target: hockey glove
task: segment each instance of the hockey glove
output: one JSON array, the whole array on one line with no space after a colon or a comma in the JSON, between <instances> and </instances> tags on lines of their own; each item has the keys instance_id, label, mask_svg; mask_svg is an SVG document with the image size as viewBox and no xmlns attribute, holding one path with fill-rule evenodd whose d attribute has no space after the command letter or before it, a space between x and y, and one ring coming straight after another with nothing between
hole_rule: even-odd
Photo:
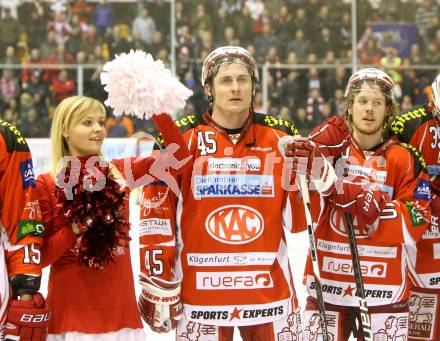
<instances>
[{"instance_id":1,"label":"hockey glove","mask_svg":"<svg viewBox=\"0 0 440 341\"><path fill-rule=\"evenodd\" d=\"M188 167L190 163L188 162L191 157L188 147L183 138L181 131L177 127L171 116L165 113L160 114L156 114L152 116L152 119L163 138L166 145L168 146L169 144L176 143L178 147L174 154L175 158L179 161L182 161L186 159L186 164L179 171L181 174Z\"/></svg>"},{"instance_id":2,"label":"hockey glove","mask_svg":"<svg viewBox=\"0 0 440 341\"><path fill-rule=\"evenodd\" d=\"M168 332L172 329L176 328L177 322L182 316L182 305L180 301L180 281L168 281L155 277L149 277L142 273L141 272L139 282L142 288L142 292L139 298L138 305L141 315L144 320L153 331L160 333Z\"/></svg>"},{"instance_id":3,"label":"hockey glove","mask_svg":"<svg viewBox=\"0 0 440 341\"><path fill-rule=\"evenodd\" d=\"M50 319L50 313L45 303L45 298L38 292L33 295L33 299L28 301L20 300L12 300L10 303L8 313L6 326L4 332L6 340L35 341L46 341L48 324Z\"/></svg>"},{"instance_id":4,"label":"hockey glove","mask_svg":"<svg viewBox=\"0 0 440 341\"><path fill-rule=\"evenodd\" d=\"M332 116L326 120L309 134L309 138L318 146L319 150L326 158L331 157L337 158L346 150L350 143L351 137L349 129L343 118L336 116Z\"/></svg>"},{"instance_id":5,"label":"hockey glove","mask_svg":"<svg viewBox=\"0 0 440 341\"><path fill-rule=\"evenodd\" d=\"M325 195L329 194L333 189L335 178L335 173L332 166L323 156L314 142L302 137L295 137L292 142L287 143L285 149L285 156L293 158L293 166L292 170L298 174L304 174L311 178L317 191Z\"/></svg>"},{"instance_id":6,"label":"hockey glove","mask_svg":"<svg viewBox=\"0 0 440 341\"><path fill-rule=\"evenodd\" d=\"M333 201L337 209L342 212L347 212L354 216L356 216L361 224L365 223L369 225L373 224L379 217L381 212L388 200L388 195L383 193L378 185L373 182L363 186L361 182L351 182L342 180L338 180L336 184L336 190L331 200Z\"/></svg>"}]
</instances>

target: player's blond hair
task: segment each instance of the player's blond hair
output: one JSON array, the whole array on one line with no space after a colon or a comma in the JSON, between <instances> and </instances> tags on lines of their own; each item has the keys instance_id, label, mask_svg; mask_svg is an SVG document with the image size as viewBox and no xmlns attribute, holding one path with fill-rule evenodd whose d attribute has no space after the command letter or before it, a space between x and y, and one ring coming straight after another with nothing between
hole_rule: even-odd
<instances>
[{"instance_id":1,"label":"player's blond hair","mask_svg":"<svg viewBox=\"0 0 440 341\"><path fill-rule=\"evenodd\" d=\"M88 113L97 111L105 115L106 111L102 103L99 101L90 97L84 96L73 96L67 98L60 102L56 108L54 113L51 131L51 167L50 172L53 177L58 173L60 167L59 163L62 158L70 155L67 142L64 136L65 132L73 125L77 123ZM102 151L98 154L102 155Z\"/></svg>"}]
</instances>

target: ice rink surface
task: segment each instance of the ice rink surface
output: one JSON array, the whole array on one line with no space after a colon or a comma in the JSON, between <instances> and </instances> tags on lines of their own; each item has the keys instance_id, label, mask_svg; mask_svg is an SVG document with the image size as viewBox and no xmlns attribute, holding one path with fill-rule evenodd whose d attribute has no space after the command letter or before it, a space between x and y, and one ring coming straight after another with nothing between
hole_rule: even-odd
<instances>
[{"instance_id":1,"label":"ice rink surface","mask_svg":"<svg viewBox=\"0 0 440 341\"><path fill-rule=\"evenodd\" d=\"M289 250L289 257L293 275L296 290L300 305L303 307L306 295L304 286L302 284L303 271L306 257L308 242L307 233L305 232L294 234L286 233ZM139 216L139 206L136 202L136 195L140 195L137 193L133 193L130 208L130 221L132 225L130 235L132 239L130 243L132 258L132 263L135 280L139 272L139 257L137 252L139 243L138 236ZM175 341L174 331L167 334L159 334L152 332L146 325L145 329L147 341ZM43 277L41 291L46 297L47 289L47 283L49 268L43 269ZM235 331L234 341L238 341L241 340L238 330ZM140 292L140 286L136 283L135 287L137 297Z\"/></svg>"}]
</instances>

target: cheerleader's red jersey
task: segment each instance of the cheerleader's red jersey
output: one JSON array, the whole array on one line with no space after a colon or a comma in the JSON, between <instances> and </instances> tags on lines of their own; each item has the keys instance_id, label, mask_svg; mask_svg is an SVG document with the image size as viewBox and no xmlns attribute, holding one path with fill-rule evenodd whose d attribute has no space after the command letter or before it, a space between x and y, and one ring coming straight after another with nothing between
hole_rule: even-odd
<instances>
[{"instance_id":1,"label":"cheerleader's red jersey","mask_svg":"<svg viewBox=\"0 0 440 341\"><path fill-rule=\"evenodd\" d=\"M55 183L50 173L40 175L37 179L37 185L41 206L43 219L47 230L42 250L43 266L51 265L49 280L47 301L52 312L49 328L49 334L57 334L69 332L90 333L102 333L115 332L125 328L136 329L143 328L137 307L131 261L130 250L121 250L103 270L96 270L81 264L71 250L74 245L76 237L64 218L63 208L59 206L55 193ZM139 179L149 172L150 167L154 158L133 158L115 159L110 162L120 171L123 180L127 183L132 179ZM131 185L125 187L126 195L124 199L122 210L124 219L129 220L129 197Z\"/></svg>"},{"instance_id":2,"label":"cheerleader's red jersey","mask_svg":"<svg viewBox=\"0 0 440 341\"><path fill-rule=\"evenodd\" d=\"M425 161L430 178L440 175L440 124L433 116L427 105L415 107L406 112L400 114L392 121L390 126L392 134L396 135L402 142L408 143L415 147L422 154ZM440 242L439 217L432 214L430 227L425 232L416 249L412 248L408 249L410 263L415 284L419 287L440 289ZM437 196L436 200L440 200Z\"/></svg>"},{"instance_id":3,"label":"cheerleader's red jersey","mask_svg":"<svg viewBox=\"0 0 440 341\"><path fill-rule=\"evenodd\" d=\"M41 260L40 247L44 230L42 222L41 212L35 189L35 181L31 156L27 143L16 127L0 119L0 217L2 241L5 252L8 276L19 274L27 274L37 276L41 276Z\"/></svg>"},{"instance_id":4,"label":"cheerleader's red jersey","mask_svg":"<svg viewBox=\"0 0 440 341\"><path fill-rule=\"evenodd\" d=\"M415 245L427 228L430 215L428 177L420 157L413 148L388 141L377 149L374 153L361 151L353 141L337 164L343 167L346 181L378 183L382 191L387 192L390 198L377 220L370 226L358 224L358 220L354 216L353 226L355 231L363 279L368 306L378 306L403 301L409 296L406 259L403 254L403 245ZM313 203L312 212L316 221L315 234L324 299L327 303L343 306L358 306L358 300L352 261L344 217L333 205L330 197L323 203ZM309 294L316 297L313 276L311 258L306 262L305 280Z\"/></svg>"},{"instance_id":5,"label":"cheerleader's red jersey","mask_svg":"<svg viewBox=\"0 0 440 341\"><path fill-rule=\"evenodd\" d=\"M174 195L165 183L160 182L144 187L140 224L141 264L144 273L165 278L182 278L182 300L186 319L211 325L254 325L284 318L295 309L297 303L287 255L288 253L283 226L293 233L305 229L304 207L298 191L288 191L288 183L283 189L282 180L290 181L290 172L283 178L284 161L277 147L280 138L288 134L295 135L296 130L292 123L271 116L259 114L253 114L236 141L212 121L207 112L202 116L188 116L176 122L181 129L193 157L194 165L178 180L181 190L180 196Z\"/></svg>"}]
</instances>

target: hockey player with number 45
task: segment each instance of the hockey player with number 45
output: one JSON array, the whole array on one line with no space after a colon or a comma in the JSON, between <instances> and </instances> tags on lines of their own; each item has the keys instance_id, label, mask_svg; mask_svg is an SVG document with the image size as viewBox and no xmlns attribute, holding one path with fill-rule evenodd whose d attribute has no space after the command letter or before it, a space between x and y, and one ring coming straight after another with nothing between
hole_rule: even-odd
<instances>
[{"instance_id":1,"label":"hockey player with number 45","mask_svg":"<svg viewBox=\"0 0 440 341\"><path fill-rule=\"evenodd\" d=\"M409 340L440 340L440 234L439 227L440 205L440 75L438 75L432 84L432 101L425 105L416 106L407 111L400 114L394 118L390 125L390 133L397 136L400 141L410 144L422 154L425 160L430 178L431 198L431 225L415 248L408 248L409 262L414 283L411 289L411 296L409 301L410 319ZM428 186L423 187L428 191Z\"/></svg>"},{"instance_id":2,"label":"hockey player with number 45","mask_svg":"<svg viewBox=\"0 0 440 341\"><path fill-rule=\"evenodd\" d=\"M283 226L292 232L306 229L304 207L299 191L289 191L291 171L283 172L285 162L277 146L283 136L297 134L293 123L267 115L253 113L252 101L258 74L256 63L248 51L240 47L226 46L216 49L204 60L202 74L202 83L213 107L201 116L189 115L175 122L181 129L194 160L194 166L177 179L181 190L177 195L161 182L144 187L141 210L140 235L143 291L138 302L143 317L153 330L164 333L177 325L177 340L229 341L233 339L234 327L238 327L243 340L301 340L300 313L290 271L287 246ZM334 169L328 164L316 178L316 188L324 194L334 183ZM184 314L179 315L180 296Z\"/></svg>"},{"instance_id":3,"label":"hockey player with number 45","mask_svg":"<svg viewBox=\"0 0 440 341\"><path fill-rule=\"evenodd\" d=\"M35 184L31 155L27 143L17 128L0 119L0 231L1 235L0 250L0 303L0 325L2 334L0 339L15 340L41 341L46 340L48 323L50 316L43 297L38 291L40 287L41 275L41 255L40 250L44 230L39 203L36 195Z\"/></svg>"},{"instance_id":4,"label":"hockey player with number 45","mask_svg":"<svg viewBox=\"0 0 440 341\"><path fill-rule=\"evenodd\" d=\"M326 314L327 340L348 340L351 333L359 340L406 340L409 321L407 301L409 297L409 280L407 276L407 268L402 245L415 245L429 224L429 192L424 192L424 186L429 183L423 160L414 148L408 145L398 144L396 139L384 139L384 129L390 117L394 113L393 80L385 73L379 69L367 68L358 71L351 76L346 87L345 94L347 105L346 118L350 131L346 148L333 153L336 173L338 177L335 190L320 207L312 207L316 223L315 237L319 263L320 276ZM324 337L318 323L318 305L312 268L312 261L307 259L305 280L309 294L304 315L304 341L318 340ZM311 142L297 141L287 147L287 156L304 155L306 149L314 153L316 149L327 150L320 145L339 145L334 139L324 140L323 136L338 126L330 124L324 129L318 128L310 134Z\"/></svg>"}]
</instances>

